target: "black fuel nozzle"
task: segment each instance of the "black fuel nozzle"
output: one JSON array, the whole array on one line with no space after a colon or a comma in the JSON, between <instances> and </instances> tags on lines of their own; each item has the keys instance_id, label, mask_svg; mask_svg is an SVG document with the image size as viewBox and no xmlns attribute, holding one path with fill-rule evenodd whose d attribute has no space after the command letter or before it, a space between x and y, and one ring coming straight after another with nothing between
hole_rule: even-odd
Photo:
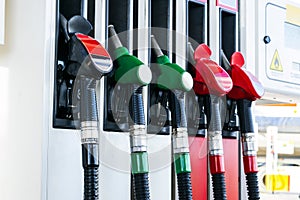
<instances>
[{"instance_id":1,"label":"black fuel nozzle","mask_svg":"<svg viewBox=\"0 0 300 200\"><path fill-rule=\"evenodd\" d=\"M84 200L97 200L99 197L98 170L99 166L99 123L96 93L96 82L103 76L107 75L112 69L112 61L110 56L104 47L95 39L87 35L92 29L91 25L83 16L73 16L68 22L61 14L61 21L63 32L65 36L68 47L68 60L64 72L69 79L69 87L73 88L74 93L69 93L76 98L79 97L80 101L79 107L80 117L81 141L82 151L82 165L84 169Z\"/></svg>"}]
</instances>

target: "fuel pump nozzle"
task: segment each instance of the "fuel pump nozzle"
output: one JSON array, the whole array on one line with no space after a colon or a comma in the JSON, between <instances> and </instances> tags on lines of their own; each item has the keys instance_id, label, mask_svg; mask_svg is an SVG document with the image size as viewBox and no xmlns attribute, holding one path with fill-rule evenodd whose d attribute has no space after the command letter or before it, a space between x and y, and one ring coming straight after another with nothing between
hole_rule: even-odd
<instances>
[{"instance_id":1,"label":"fuel pump nozzle","mask_svg":"<svg viewBox=\"0 0 300 200\"><path fill-rule=\"evenodd\" d=\"M212 174L214 199L218 199L227 200L225 178L224 155L223 151L222 134L221 120L219 104L220 98L229 92L232 88L232 81L230 77L227 72L216 63L210 59L211 51L209 47L205 44L200 44L196 49L194 53L194 59L196 62L195 66L196 74L194 80L194 90L196 94L201 95L205 95L210 94L211 106L211 117L208 130L208 137L210 172Z\"/></svg>"},{"instance_id":2,"label":"fuel pump nozzle","mask_svg":"<svg viewBox=\"0 0 300 200\"><path fill-rule=\"evenodd\" d=\"M233 87L232 92L228 93L228 97L236 102L237 106L237 112L239 117L243 152L244 170L246 175L248 194L248 199L255 200L260 199L259 192L259 188L257 174L258 170L257 163L257 147L256 140L253 123L252 108L252 102L262 97L264 93L264 89L262 85L255 76L248 71L243 68L244 63L245 63L243 55L239 52L235 52L231 58L229 74L231 75L233 82ZM227 59L224 55L223 60Z\"/></svg>"},{"instance_id":3,"label":"fuel pump nozzle","mask_svg":"<svg viewBox=\"0 0 300 200\"><path fill-rule=\"evenodd\" d=\"M184 96L186 92L192 89L193 83L191 75L175 63L171 63L168 57L163 54L158 44L153 35L151 37L152 45L156 54L157 58L157 62L159 66L161 73L158 78L157 83L159 88L164 92L168 92L168 99L170 104L172 127L173 154L174 160L175 169L177 177L177 181L178 191L179 200L192 200L191 175L191 169L189 149L186 115L185 110L185 103Z\"/></svg>"},{"instance_id":4,"label":"fuel pump nozzle","mask_svg":"<svg viewBox=\"0 0 300 200\"><path fill-rule=\"evenodd\" d=\"M133 120L130 126L130 136L131 158L131 169L133 176L134 198L136 200L150 200L149 179L148 175L149 171L148 161L147 144L147 134L145 117L144 112L143 93L143 86L148 85L152 79L152 75L151 71L148 66L144 65L138 58L134 56L129 54L128 50L122 44L120 40L117 35L113 25L109 25L109 30L112 42L115 48L114 52L116 60L118 66L115 72L114 77L117 82L124 86L128 86L130 95L133 90L133 95L131 96L130 113Z\"/></svg>"},{"instance_id":5,"label":"fuel pump nozzle","mask_svg":"<svg viewBox=\"0 0 300 200\"><path fill-rule=\"evenodd\" d=\"M80 98L80 123L81 135L82 157L82 163L84 170L84 200L95 200L99 199L98 182L99 154L99 124L96 93L96 82L103 76L107 75L112 69L112 61L106 49L96 40L86 35L91 31L92 27L91 25L83 16L73 16L68 22L61 14L61 20L63 29L69 49L68 64L66 67L65 72L69 78L73 80L72 88L77 94L72 95ZM78 82L79 87L77 89L76 86Z\"/></svg>"},{"instance_id":6,"label":"fuel pump nozzle","mask_svg":"<svg viewBox=\"0 0 300 200\"><path fill-rule=\"evenodd\" d=\"M211 109L210 103L210 99L208 91L205 83L201 81L199 83L198 77L193 79L194 82L193 87L195 94L195 99L198 104L199 110L199 116L197 116L199 120L195 123L197 123L197 134L206 137L207 135L207 130L210 117L210 107ZM194 59L194 50L191 43L189 41L188 43L188 59L189 63L191 63L193 67L194 68L190 70L196 75L197 73L195 68L196 62Z\"/></svg>"}]
</instances>

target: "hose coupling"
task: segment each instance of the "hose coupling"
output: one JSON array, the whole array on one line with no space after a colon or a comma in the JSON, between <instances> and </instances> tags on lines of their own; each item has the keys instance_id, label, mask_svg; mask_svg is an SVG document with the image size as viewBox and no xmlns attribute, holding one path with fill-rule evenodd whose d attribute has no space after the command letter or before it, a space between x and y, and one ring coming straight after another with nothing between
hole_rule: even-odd
<instances>
[{"instance_id":1,"label":"hose coupling","mask_svg":"<svg viewBox=\"0 0 300 200\"><path fill-rule=\"evenodd\" d=\"M146 126L144 125L132 125L130 128L130 136L131 148L131 152L143 152L147 151L147 133Z\"/></svg>"},{"instance_id":2,"label":"hose coupling","mask_svg":"<svg viewBox=\"0 0 300 200\"><path fill-rule=\"evenodd\" d=\"M242 134L242 139L243 155L246 156L254 156L258 153L257 152L258 149L256 140L255 133L249 132L251 133L246 133Z\"/></svg>"},{"instance_id":3,"label":"hose coupling","mask_svg":"<svg viewBox=\"0 0 300 200\"><path fill-rule=\"evenodd\" d=\"M189 152L189 148L188 135L187 128L185 127L181 127L183 128L174 128L173 131L173 136L172 134L173 140L173 149L174 153L187 153Z\"/></svg>"},{"instance_id":4,"label":"hose coupling","mask_svg":"<svg viewBox=\"0 0 300 200\"><path fill-rule=\"evenodd\" d=\"M98 122L96 121L85 121L81 122L81 140L82 144L85 144L90 143L88 144L94 143L94 144L98 143L99 139L99 135Z\"/></svg>"},{"instance_id":5,"label":"hose coupling","mask_svg":"<svg viewBox=\"0 0 300 200\"><path fill-rule=\"evenodd\" d=\"M223 147L222 136L222 132L220 131L209 131L208 137L209 141L209 151L210 155L223 155Z\"/></svg>"}]
</instances>

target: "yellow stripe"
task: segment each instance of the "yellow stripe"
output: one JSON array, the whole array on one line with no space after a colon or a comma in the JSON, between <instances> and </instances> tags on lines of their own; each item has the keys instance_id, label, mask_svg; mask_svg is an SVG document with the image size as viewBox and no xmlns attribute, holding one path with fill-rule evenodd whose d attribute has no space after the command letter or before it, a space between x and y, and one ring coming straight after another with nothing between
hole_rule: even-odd
<instances>
[{"instance_id":1,"label":"yellow stripe","mask_svg":"<svg viewBox=\"0 0 300 200\"><path fill-rule=\"evenodd\" d=\"M287 4L286 7L286 21L289 23L300 26L300 8L292 5Z\"/></svg>"}]
</instances>

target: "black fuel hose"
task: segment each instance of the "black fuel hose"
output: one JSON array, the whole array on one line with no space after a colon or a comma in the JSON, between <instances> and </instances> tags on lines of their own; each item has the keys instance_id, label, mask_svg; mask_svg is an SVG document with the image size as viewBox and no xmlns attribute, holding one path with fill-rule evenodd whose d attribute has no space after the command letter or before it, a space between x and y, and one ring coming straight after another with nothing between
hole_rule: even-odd
<instances>
[{"instance_id":1,"label":"black fuel hose","mask_svg":"<svg viewBox=\"0 0 300 200\"><path fill-rule=\"evenodd\" d=\"M244 172L245 170L246 177L246 181L248 193L248 199L251 200L259 200L260 198L259 191L259 187L257 174L258 170L256 158L256 149L253 149L253 143L256 141L251 141L254 137L255 139L254 129L252 115L252 100L242 99L241 100L237 100L237 104L238 114L240 120L240 124L243 146ZM250 137L246 135L252 134L251 137ZM248 145L250 141L251 143L252 144Z\"/></svg>"},{"instance_id":2,"label":"black fuel hose","mask_svg":"<svg viewBox=\"0 0 300 200\"><path fill-rule=\"evenodd\" d=\"M260 199L259 190L259 186L257 172L253 172L251 173L247 173L246 176L246 181L248 193L248 199L251 200L258 200Z\"/></svg>"},{"instance_id":3,"label":"black fuel hose","mask_svg":"<svg viewBox=\"0 0 300 200\"><path fill-rule=\"evenodd\" d=\"M150 200L149 178L148 173L148 161L146 157L147 153L146 151L136 151L132 152L132 161L135 160L133 156L146 155L141 157L143 161L144 165L143 169L137 170L135 170L137 167L135 162L131 162L133 163L131 164L136 166L132 166L133 170L133 183L134 199L137 200ZM131 104L130 113L133 120L133 124L136 125L144 125L146 124L144 112L144 107L142 91L143 91L143 87L140 87L134 86L134 92L131 99Z\"/></svg>"},{"instance_id":4,"label":"black fuel hose","mask_svg":"<svg viewBox=\"0 0 300 200\"><path fill-rule=\"evenodd\" d=\"M84 170L84 200L98 200L99 198L98 170L99 166L99 152L98 129L97 131L99 121L98 116L97 108L96 91L96 80L92 78L88 78L83 76L80 79L80 117L81 121L82 141L82 162ZM88 131L94 131L94 137L87 137L84 135Z\"/></svg>"},{"instance_id":5,"label":"black fuel hose","mask_svg":"<svg viewBox=\"0 0 300 200\"><path fill-rule=\"evenodd\" d=\"M192 200L192 189L191 176L190 165L189 154L188 152L186 153L181 153L175 154L176 159L174 160L175 164L177 179L178 199L181 200ZM186 128L187 126L187 122L185 109L185 105L184 92L178 90L174 90L172 93L170 90L170 104L171 108L172 124L173 129L182 128L182 127ZM178 165L184 166L183 168L184 170L179 169Z\"/></svg>"},{"instance_id":6,"label":"black fuel hose","mask_svg":"<svg viewBox=\"0 0 300 200\"><path fill-rule=\"evenodd\" d=\"M212 174L212 179L213 191L214 199L217 200L226 200L227 198L226 192L225 175L224 173L220 174Z\"/></svg>"}]
</instances>

